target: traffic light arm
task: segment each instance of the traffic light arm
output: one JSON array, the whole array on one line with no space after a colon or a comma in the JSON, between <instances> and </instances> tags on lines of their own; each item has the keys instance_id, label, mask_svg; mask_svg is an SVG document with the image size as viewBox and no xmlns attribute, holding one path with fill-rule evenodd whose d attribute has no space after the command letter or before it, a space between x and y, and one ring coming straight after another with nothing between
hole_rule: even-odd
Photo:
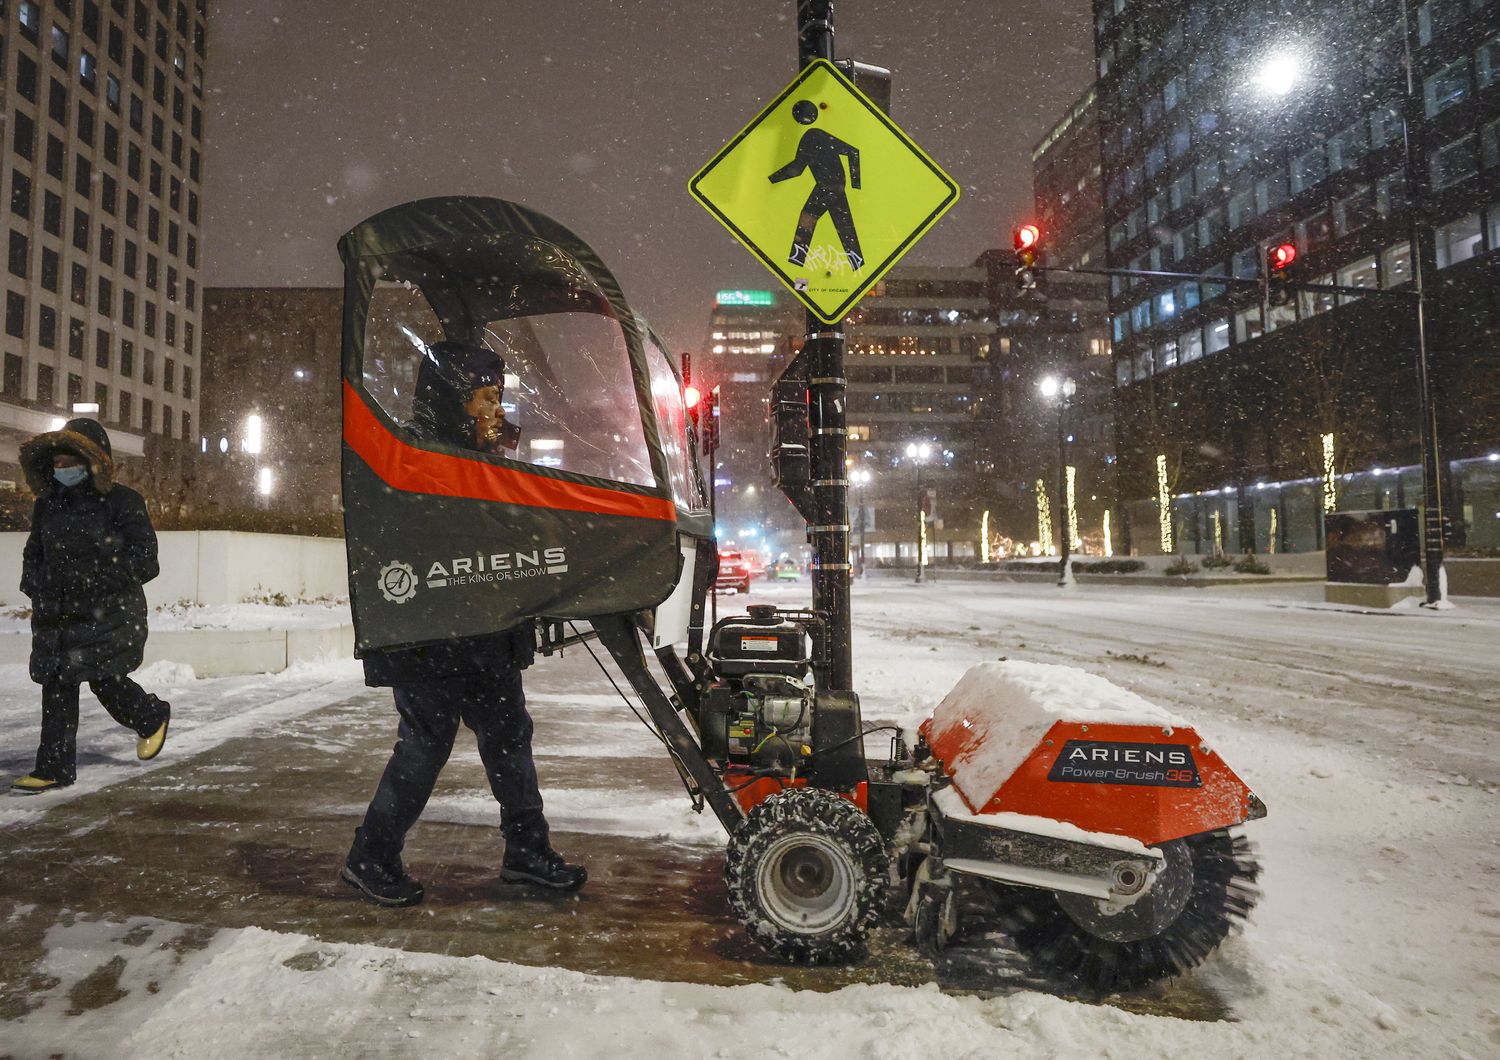
<instances>
[{"instance_id":1,"label":"traffic light arm","mask_svg":"<svg viewBox=\"0 0 1500 1060\"><path fill-rule=\"evenodd\" d=\"M1111 268L1059 267L1032 266L1032 272L1193 280L1226 287L1259 288L1265 284L1266 277L1249 278L1196 273ZM1348 285L1310 283L1278 278L1277 283L1287 290L1350 294L1364 297L1368 296L1413 299L1419 298L1418 291L1395 288L1371 288Z\"/></svg>"}]
</instances>

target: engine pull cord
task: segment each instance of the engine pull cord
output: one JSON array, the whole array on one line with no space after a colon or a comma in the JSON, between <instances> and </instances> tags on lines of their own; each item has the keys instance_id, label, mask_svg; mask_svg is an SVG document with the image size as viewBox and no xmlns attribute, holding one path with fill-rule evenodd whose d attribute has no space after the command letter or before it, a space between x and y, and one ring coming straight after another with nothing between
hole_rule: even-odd
<instances>
[{"instance_id":1,"label":"engine pull cord","mask_svg":"<svg viewBox=\"0 0 1500 1060\"><path fill-rule=\"evenodd\" d=\"M619 697L647 730L662 744L673 761L685 789L692 803L694 812L701 813L706 804L703 793L689 782L687 769L680 756L663 734L645 717L638 711L635 705L619 686L612 675L592 648L588 640L581 638L581 642ZM576 636L582 637L574 623L570 621L569 626Z\"/></svg>"}]
</instances>

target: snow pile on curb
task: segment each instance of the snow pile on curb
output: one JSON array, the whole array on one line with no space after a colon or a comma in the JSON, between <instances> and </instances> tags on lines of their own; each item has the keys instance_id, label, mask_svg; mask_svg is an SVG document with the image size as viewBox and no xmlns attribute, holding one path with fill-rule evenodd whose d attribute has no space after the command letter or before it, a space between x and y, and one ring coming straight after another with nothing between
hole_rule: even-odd
<instances>
[{"instance_id":1,"label":"snow pile on curb","mask_svg":"<svg viewBox=\"0 0 1500 1060\"><path fill-rule=\"evenodd\" d=\"M1020 766L1056 721L1090 724L1143 725L1153 727L1185 727L1188 722L1101 677L1073 667L1021 661L986 662L972 667L932 712L924 726L930 742L935 742L944 734L961 729L959 750L946 765L966 802L975 809L984 805Z\"/></svg>"},{"instance_id":2,"label":"snow pile on curb","mask_svg":"<svg viewBox=\"0 0 1500 1060\"><path fill-rule=\"evenodd\" d=\"M184 663L161 660L143 666L132 675L134 680L145 687L157 689L182 687L196 682L198 678L192 666Z\"/></svg>"}]
</instances>

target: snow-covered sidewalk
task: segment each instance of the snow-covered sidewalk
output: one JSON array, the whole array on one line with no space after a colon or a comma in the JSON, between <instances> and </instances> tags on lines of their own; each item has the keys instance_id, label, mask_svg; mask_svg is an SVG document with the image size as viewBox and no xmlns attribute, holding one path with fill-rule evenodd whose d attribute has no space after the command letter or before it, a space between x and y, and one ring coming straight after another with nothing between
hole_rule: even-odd
<instances>
[{"instance_id":1,"label":"snow-covered sidewalk","mask_svg":"<svg viewBox=\"0 0 1500 1060\"><path fill-rule=\"evenodd\" d=\"M1271 815L1245 829L1261 850L1265 898L1249 925L1183 986L1223 1008L1174 1019L1171 994L1090 1005L1050 994L1002 968L983 997L918 986L854 981L837 970L797 970L744 961L707 859L722 841L713 822L692 815L664 757L581 651L541 663L527 676L544 789L559 842L589 849L599 871L581 904L511 903L476 885L497 818L465 735L413 840L430 901L405 915L372 910L338 896L326 879L395 732L386 694L362 689L353 664L259 680L188 681L165 670L149 674L180 705L168 756L172 785L156 784L97 705L85 702L80 784L60 801L4 800L0 844L9 866L41 850L60 873L84 828L94 837L116 824L158 860L75 863L101 884L49 900L46 889L0 907L0 932L19 941L0 979L0 1052L124 1056L382 1055L408 1050L501 1056L804 1056L848 1057L1113 1056L1494 1056L1500 1049L1500 793L1500 607L1476 600L1449 614L1365 615L1319 609L1295 587L1193 592L1016 585L873 585L856 588L856 668L868 721L917 719L974 663L1002 657L1064 663L1097 673L1193 721L1267 802ZM37 713L35 688L10 669L0 672L0 769L28 767ZM859 977L920 984L925 964L878 951ZM291 858L284 873L224 873L224 854L252 847L261 858ZM233 793L201 807L182 800L195 776L207 793L238 777ZM716 961L755 984L691 983ZM683 879L626 873L634 860L700 874ZM139 893L164 895L159 918L129 914ZM793 605L806 587L779 586L757 595ZM263 819L297 809L307 816L272 832ZM133 816L115 823L89 809L97 802ZM640 969L629 975L585 974L600 967Z\"/></svg>"}]
</instances>

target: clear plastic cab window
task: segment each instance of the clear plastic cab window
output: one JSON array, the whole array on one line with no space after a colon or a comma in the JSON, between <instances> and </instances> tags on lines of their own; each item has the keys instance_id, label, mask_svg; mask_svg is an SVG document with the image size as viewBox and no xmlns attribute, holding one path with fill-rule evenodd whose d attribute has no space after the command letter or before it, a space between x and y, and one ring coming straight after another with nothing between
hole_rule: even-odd
<instances>
[{"instance_id":1,"label":"clear plastic cab window","mask_svg":"<svg viewBox=\"0 0 1500 1060\"><path fill-rule=\"evenodd\" d=\"M652 486L654 482L626 344L619 323L596 311L539 312L496 319L495 311L509 308L493 290L434 289L433 280L421 284L376 276L367 319L363 369L364 389L394 421L422 442L434 442L611 481ZM442 308L447 328L433 304Z\"/></svg>"}]
</instances>

